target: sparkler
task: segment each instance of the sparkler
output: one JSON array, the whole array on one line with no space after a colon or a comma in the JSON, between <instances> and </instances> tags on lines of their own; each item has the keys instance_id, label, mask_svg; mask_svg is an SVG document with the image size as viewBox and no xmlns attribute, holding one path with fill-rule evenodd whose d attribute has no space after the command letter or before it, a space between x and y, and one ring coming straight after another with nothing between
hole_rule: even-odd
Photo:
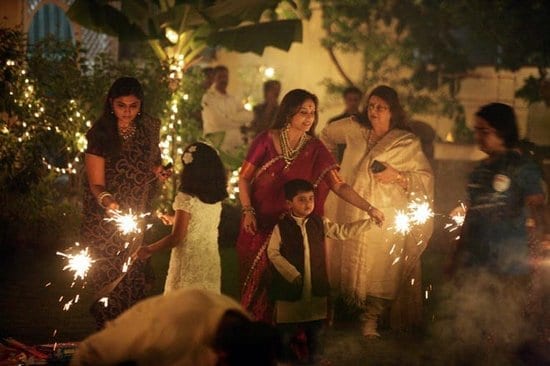
<instances>
[{"instance_id":1,"label":"sparkler","mask_svg":"<svg viewBox=\"0 0 550 366\"><path fill-rule=\"evenodd\" d=\"M400 210L396 213L394 224L396 232L400 234L407 234L411 230L410 219L409 217L404 211Z\"/></svg>"},{"instance_id":2,"label":"sparkler","mask_svg":"<svg viewBox=\"0 0 550 366\"><path fill-rule=\"evenodd\" d=\"M451 223L447 223L444 227L448 232L452 232L457 230L461 228L463 225L465 219L465 215L466 209L465 205L461 202L460 204L460 208L458 208L454 210L453 211L450 216L449 216L452 221ZM457 240L461 237L459 235L455 237L455 240Z\"/></svg>"},{"instance_id":3,"label":"sparkler","mask_svg":"<svg viewBox=\"0 0 550 366\"><path fill-rule=\"evenodd\" d=\"M430 218L434 216L433 210L431 209L430 204L426 201L420 201L416 200L409 203L406 210L398 210L396 214L394 224L394 228L396 232L403 235L408 234L411 230L413 226L417 225L421 225L427 222Z\"/></svg>"},{"instance_id":4,"label":"sparkler","mask_svg":"<svg viewBox=\"0 0 550 366\"><path fill-rule=\"evenodd\" d=\"M60 252L56 252L56 254L63 257L67 259L68 263L63 267L63 270L68 270L74 272L73 283L71 284L71 288L75 285L75 281L79 279L79 278L84 281L88 273L88 272L95 260L89 255L88 248L86 247L75 254ZM77 295L63 305L63 311L68 311L72 305L79 301L79 294L75 294ZM63 302L64 296L59 297L59 302ZM79 246L78 241L75 246Z\"/></svg>"},{"instance_id":5,"label":"sparkler","mask_svg":"<svg viewBox=\"0 0 550 366\"><path fill-rule=\"evenodd\" d=\"M125 214L118 210L111 210L112 217L108 217L103 220L110 222L113 222L117 225L118 229L122 234L127 235L132 234L136 234L141 232L140 223L141 219L145 218L147 216L151 213L138 214L133 214L131 208L128 213Z\"/></svg>"},{"instance_id":6,"label":"sparkler","mask_svg":"<svg viewBox=\"0 0 550 366\"><path fill-rule=\"evenodd\" d=\"M108 297L103 297L99 299L98 302L102 303L105 306L103 307L108 307Z\"/></svg>"},{"instance_id":7,"label":"sparkler","mask_svg":"<svg viewBox=\"0 0 550 366\"><path fill-rule=\"evenodd\" d=\"M408 215L410 220L412 224L416 225L420 225L426 223L430 218L434 216L434 214L428 202L413 202L409 203L408 208Z\"/></svg>"},{"instance_id":8,"label":"sparkler","mask_svg":"<svg viewBox=\"0 0 550 366\"><path fill-rule=\"evenodd\" d=\"M68 264L62 268L65 270L69 270L74 272L74 280L77 280L79 278L83 280L87 275L90 268L95 261L90 256L88 252L88 248L87 247L76 254L69 254L57 251L56 254L64 257L68 259Z\"/></svg>"}]
</instances>

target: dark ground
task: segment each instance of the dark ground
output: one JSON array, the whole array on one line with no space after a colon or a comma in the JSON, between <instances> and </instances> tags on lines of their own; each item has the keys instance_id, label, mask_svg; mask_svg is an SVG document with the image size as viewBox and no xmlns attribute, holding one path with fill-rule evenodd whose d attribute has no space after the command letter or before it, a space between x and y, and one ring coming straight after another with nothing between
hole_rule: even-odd
<instances>
[{"instance_id":1,"label":"dark ground","mask_svg":"<svg viewBox=\"0 0 550 366\"><path fill-rule=\"evenodd\" d=\"M76 342L83 339L94 331L93 321L88 311L89 296L84 289L71 289L72 275L68 272L61 271L65 261L53 251L49 253L34 253L30 248L7 254L1 259L0 286L0 336L5 337L12 337L28 345L61 342ZM361 335L359 320L351 314L340 312L333 327L327 330L325 356L335 365L472 365L472 362L457 362L457 355L451 355L449 345L439 340L429 332L431 325L437 318L437 298L442 276L440 268L445 254L442 248L434 245L424 256L424 289L431 285L430 296L425 301L425 329L411 333L397 333L387 330L382 331L382 338L378 340L366 340ZM236 254L233 247L221 249L223 276L223 292L233 297L237 297ZM168 252L155 256L153 264L157 279L153 293L161 293L167 266ZM478 365L533 365L544 364L540 359L523 361L516 357L512 363L506 363L500 358L492 359L484 353L476 357ZM81 294L80 300L67 311L62 310L63 305L76 291Z\"/></svg>"}]
</instances>

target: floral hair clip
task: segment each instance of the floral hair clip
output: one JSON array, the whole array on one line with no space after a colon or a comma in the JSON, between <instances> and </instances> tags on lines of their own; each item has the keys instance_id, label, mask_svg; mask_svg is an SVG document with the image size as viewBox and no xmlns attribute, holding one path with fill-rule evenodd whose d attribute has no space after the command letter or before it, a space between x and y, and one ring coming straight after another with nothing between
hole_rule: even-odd
<instances>
[{"instance_id":1,"label":"floral hair clip","mask_svg":"<svg viewBox=\"0 0 550 366\"><path fill-rule=\"evenodd\" d=\"M182 157L182 162L186 165L190 164L193 160L193 155L191 154L197 150L197 146L193 145L194 146L189 147Z\"/></svg>"}]
</instances>

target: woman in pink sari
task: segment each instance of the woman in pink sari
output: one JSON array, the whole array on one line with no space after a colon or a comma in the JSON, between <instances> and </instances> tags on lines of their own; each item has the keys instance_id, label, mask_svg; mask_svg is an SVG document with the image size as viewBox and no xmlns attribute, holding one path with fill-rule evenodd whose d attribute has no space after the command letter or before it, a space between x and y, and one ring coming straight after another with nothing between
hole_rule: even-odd
<instances>
[{"instance_id":1,"label":"woman in pink sari","mask_svg":"<svg viewBox=\"0 0 550 366\"><path fill-rule=\"evenodd\" d=\"M268 275L268 262L266 250L268 239L277 220L286 210L283 189L284 183L292 179L304 179L313 183L315 188L315 213L322 216L325 198L330 190L349 203L365 211L379 224L383 221L383 214L371 205L340 178L337 172L339 167L334 158L321 141L313 136L315 126L318 120L317 106L319 99L313 94L301 89L294 89L284 96L272 130L261 132L253 141L240 172L239 188L243 214L237 248L239 259L242 285L241 300L244 307L258 320L272 322L272 307L267 295Z\"/></svg>"}]
</instances>

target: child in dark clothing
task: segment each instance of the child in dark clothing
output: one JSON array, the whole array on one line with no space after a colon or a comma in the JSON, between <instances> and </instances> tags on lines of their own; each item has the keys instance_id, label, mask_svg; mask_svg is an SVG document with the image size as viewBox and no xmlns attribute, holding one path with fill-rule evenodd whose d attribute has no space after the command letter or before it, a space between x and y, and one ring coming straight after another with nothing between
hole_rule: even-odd
<instances>
[{"instance_id":1,"label":"child in dark clothing","mask_svg":"<svg viewBox=\"0 0 550 366\"><path fill-rule=\"evenodd\" d=\"M326 268L325 245L325 237L341 240L355 237L370 227L371 219L345 224L336 224L325 218L312 213L314 209L314 187L310 182L300 179L294 179L284 185L285 197L290 211L283 216L273 230L268 246L268 257L273 267L270 294L271 299L275 301L276 317L275 321L281 333L283 344L283 354L286 361L292 361L291 341L294 334L299 331L304 331L307 340L308 356L304 361L309 364L318 362L322 353L322 337L323 325L328 315L327 298L329 294L329 286Z\"/></svg>"}]
</instances>

